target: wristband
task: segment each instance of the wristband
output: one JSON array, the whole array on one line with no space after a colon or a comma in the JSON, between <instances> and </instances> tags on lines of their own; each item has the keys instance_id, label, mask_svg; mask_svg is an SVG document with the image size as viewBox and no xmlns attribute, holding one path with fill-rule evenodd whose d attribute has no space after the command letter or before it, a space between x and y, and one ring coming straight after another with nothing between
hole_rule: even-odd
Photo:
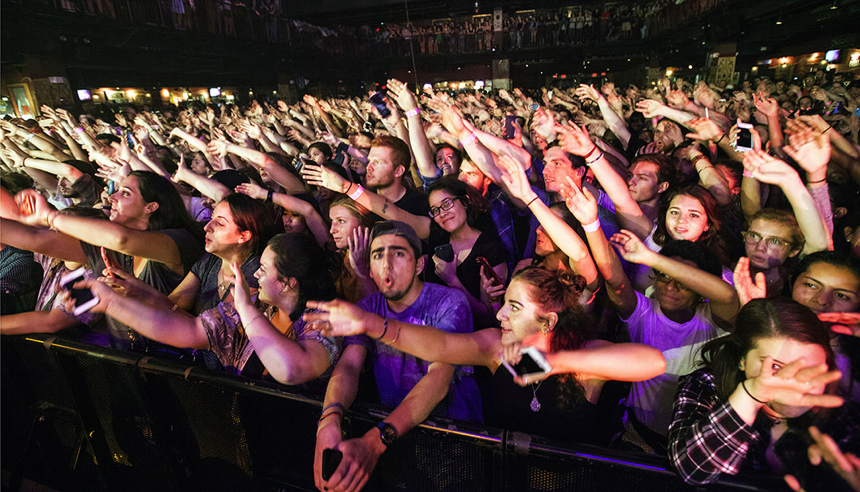
<instances>
[{"instance_id":1,"label":"wristband","mask_svg":"<svg viewBox=\"0 0 860 492\"><path fill-rule=\"evenodd\" d=\"M269 189L267 194L266 201L267 202L272 202L273 194L274 193L273 190Z\"/></svg>"},{"instance_id":2,"label":"wristband","mask_svg":"<svg viewBox=\"0 0 860 492\"><path fill-rule=\"evenodd\" d=\"M321 413L325 414L327 410L334 407L338 408L342 411L346 411L345 410L344 406L340 403L336 402L328 405L324 407Z\"/></svg>"},{"instance_id":3,"label":"wristband","mask_svg":"<svg viewBox=\"0 0 860 492\"><path fill-rule=\"evenodd\" d=\"M595 144L589 153L582 157L587 160L597 149L598 151L598 147Z\"/></svg>"},{"instance_id":4,"label":"wristband","mask_svg":"<svg viewBox=\"0 0 860 492\"><path fill-rule=\"evenodd\" d=\"M724 133L722 133L719 139L713 142L716 144L719 144L725 137L726 134Z\"/></svg>"},{"instance_id":5,"label":"wristband","mask_svg":"<svg viewBox=\"0 0 860 492\"><path fill-rule=\"evenodd\" d=\"M743 172L743 177L750 178L754 178L753 173L750 171L745 169Z\"/></svg>"},{"instance_id":6,"label":"wristband","mask_svg":"<svg viewBox=\"0 0 860 492\"><path fill-rule=\"evenodd\" d=\"M597 162L604 158L605 154L602 150L595 158L590 161L586 160L585 164L586 164L587 167L592 167L590 166Z\"/></svg>"},{"instance_id":7,"label":"wristband","mask_svg":"<svg viewBox=\"0 0 860 492\"><path fill-rule=\"evenodd\" d=\"M79 134L84 132L85 131L83 127L81 126L80 126L76 128L75 127L74 131Z\"/></svg>"},{"instance_id":8,"label":"wristband","mask_svg":"<svg viewBox=\"0 0 860 492\"><path fill-rule=\"evenodd\" d=\"M699 173L700 173L706 169L710 168L714 168L714 166L712 165L707 165L709 166L705 166L701 169L696 172Z\"/></svg>"},{"instance_id":9,"label":"wristband","mask_svg":"<svg viewBox=\"0 0 860 492\"><path fill-rule=\"evenodd\" d=\"M26 142L28 142L37 134L33 133L30 133L25 139Z\"/></svg>"},{"instance_id":10,"label":"wristband","mask_svg":"<svg viewBox=\"0 0 860 492\"><path fill-rule=\"evenodd\" d=\"M695 166L697 162L703 159L706 159L706 156L703 154L696 156L691 160L691 164L694 166ZM712 167L714 166L710 166L708 167Z\"/></svg>"},{"instance_id":11,"label":"wristband","mask_svg":"<svg viewBox=\"0 0 860 492\"><path fill-rule=\"evenodd\" d=\"M540 197L536 196L526 204L527 206L527 208L531 206L531 204L535 201Z\"/></svg>"},{"instance_id":12,"label":"wristband","mask_svg":"<svg viewBox=\"0 0 860 492\"><path fill-rule=\"evenodd\" d=\"M827 178L825 178L820 180L814 181L807 181L806 185L812 184L816 184L821 183L827 181Z\"/></svg>"},{"instance_id":13,"label":"wristband","mask_svg":"<svg viewBox=\"0 0 860 492\"><path fill-rule=\"evenodd\" d=\"M384 328L382 335L378 338L374 339L377 340L382 340L386 334L387 333L388 325L388 320L387 318L383 318L383 322Z\"/></svg>"},{"instance_id":14,"label":"wristband","mask_svg":"<svg viewBox=\"0 0 860 492\"><path fill-rule=\"evenodd\" d=\"M335 410L323 415L322 415L318 421L318 425L324 421L327 418L333 415L339 415L343 417L342 413L336 410Z\"/></svg>"},{"instance_id":15,"label":"wristband","mask_svg":"<svg viewBox=\"0 0 860 492\"><path fill-rule=\"evenodd\" d=\"M420 109L416 107L410 110L406 111L405 116L408 118L419 115L420 113Z\"/></svg>"},{"instance_id":16,"label":"wristband","mask_svg":"<svg viewBox=\"0 0 860 492\"><path fill-rule=\"evenodd\" d=\"M586 232L594 232L600 229L601 225L599 220L595 220L594 222L587 224L582 225L583 230Z\"/></svg>"},{"instance_id":17,"label":"wristband","mask_svg":"<svg viewBox=\"0 0 860 492\"><path fill-rule=\"evenodd\" d=\"M358 184L356 190L350 194L347 195L348 197L354 201L355 201L364 193L364 189L360 184Z\"/></svg>"},{"instance_id":18,"label":"wristband","mask_svg":"<svg viewBox=\"0 0 860 492\"><path fill-rule=\"evenodd\" d=\"M54 222L56 218L59 214L59 212L55 210L51 210L46 216L46 223L51 230L57 230L55 229L54 228Z\"/></svg>"},{"instance_id":19,"label":"wristband","mask_svg":"<svg viewBox=\"0 0 860 492\"><path fill-rule=\"evenodd\" d=\"M826 133L828 131L832 128L832 125L829 125L828 128L823 131L822 134Z\"/></svg>"},{"instance_id":20,"label":"wristband","mask_svg":"<svg viewBox=\"0 0 860 492\"><path fill-rule=\"evenodd\" d=\"M741 385L743 389L750 398L759 403L765 405L767 402L760 400L753 396L746 387L745 384L745 380L741 382Z\"/></svg>"},{"instance_id":21,"label":"wristband","mask_svg":"<svg viewBox=\"0 0 860 492\"><path fill-rule=\"evenodd\" d=\"M477 138L477 136L475 133L471 133L466 139L462 140L460 140L461 145L465 146L470 144L474 142Z\"/></svg>"}]
</instances>

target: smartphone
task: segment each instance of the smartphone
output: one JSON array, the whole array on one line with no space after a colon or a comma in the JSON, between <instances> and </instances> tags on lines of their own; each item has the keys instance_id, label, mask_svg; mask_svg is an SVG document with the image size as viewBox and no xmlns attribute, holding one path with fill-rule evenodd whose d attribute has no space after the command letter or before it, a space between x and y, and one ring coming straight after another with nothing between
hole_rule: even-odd
<instances>
[{"instance_id":1,"label":"smartphone","mask_svg":"<svg viewBox=\"0 0 860 492\"><path fill-rule=\"evenodd\" d=\"M743 123L738 123L738 135L735 146L736 150L740 152L750 152L753 148L753 136L751 132L752 126L751 124Z\"/></svg>"},{"instance_id":2,"label":"smartphone","mask_svg":"<svg viewBox=\"0 0 860 492\"><path fill-rule=\"evenodd\" d=\"M297 172L301 172L302 168L304 167L308 160L307 156L300 154L301 155L297 156L294 162L294 167Z\"/></svg>"},{"instance_id":3,"label":"smartphone","mask_svg":"<svg viewBox=\"0 0 860 492\"><path fill-rule=\"evenodd\" d=\"M515 135L515 130L514 123L516 120L516 115L507 115L505 118L504 125L505 139L513 139Z\"/></svg>"},{"instance_id":4,"label":"smartphone","mask_svg":"<svg viewBox=\"0 0 860 492\"><path fill-rule=\"evenodd\" d=\"M372 123L369 121L365 121L364 126L364 130L368 132L372 132L373 130L373 123Z\"/></svg>"},{"instance_id":5,"label":"smartphone","mask_svg":"<svg viewBox=\"0 0 860 492\"><path fill-rule=\"evenodd\" d=\"M125 132L125 137L127 141L127 143L130 149L134 149L135 145L134 136L132 132L127 130Z\"/></svg>"},{"instance_id":6,"label":"smartphone","mask_svg":"<svg viewBox=\"0 0 860 492\"><path fill-rule=\"evenodd\" d=\"M375 92L369 99L370 103L376 108L382 118L386 118L390 116L391 112L386 105L384 99L384 95L380 92Z\"/></svg>"},{"instance_id":7,"label":"smartphone","mask_svg":"<svg viewBox=\"0 0 860 492\"><path fill-rule=\"evenodd\" d=\"M552 369L550 365L546 360L543 354L535 347L523 347L520 352L522 358L519 363L513 366L503 360L502 363L513 376L526 376L541 375L549 373Z\"/></svg>"},{"instance_id":8,"label":"smartphone","mask_svg":"<svg viewBox=\"0 0 860 492\"><path fill-rule=\"evenodd\" d=\"M339 450L330 448L328 449L324 449L322 453L322 479L328 481L334 473L343 459L343 453Z\"/></svg>"},{"instance_id":9,"label":"smartphone","mask_svg":"<svg viewBox=\"0 0 860 492\"><path fill-rule=\"evenodd\" d=\"M550 101L553 97L553 91L548 91L548 99L550 99Z\"/></svg>"},{"instance_id":10,"label":"smartphone","mask_svg":"<svg viewBox=\"0 0 860 492\"><path fill-rule=\"evenodd\" d=\"M487 278L491 278L493 281L499 285L504 285L504 283L489 263L485 257L477 257L476 261L479 265L479 267L483 270L484 274Z\"/></svg>"},{"instance_id":11,"label":"smartphone","mask_svg":"<svg viewBox=\"0 0 860 492\"><path fill-rule=\"evenodd\" d=\"M450 243L446 243L438 246L434 249L434 254L442 260L446 262L450 262L454 260L455 257L452 245Z\"/></svg>"},{"instance_id":12,"label":"smartphone","mask_svg":"<svg viewBox=\"0 0 860 492\"><path fill-rule=\"evenodd\" d=\"M70 291L71 296L75 303L73 313L76 316L88 311L99 302L99 298L88 288L79 289L71 287L76 283L84 279L85 268L82 267L67 274L61 278L60 287Z\"/></svg>"}]
</instances>

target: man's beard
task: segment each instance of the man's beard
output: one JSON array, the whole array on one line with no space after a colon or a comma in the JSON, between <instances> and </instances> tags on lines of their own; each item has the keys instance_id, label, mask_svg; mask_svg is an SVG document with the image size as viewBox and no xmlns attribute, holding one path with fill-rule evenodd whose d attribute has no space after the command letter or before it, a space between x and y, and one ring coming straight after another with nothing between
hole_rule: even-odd
<instances>
[{"instance_id":1,"label":"man's beard","mask_svg":"<svg viewBox=\"0 0 860 492\"><path fill-rule=\"evenodd\" d=\"M409 284L404 289L400 290L396 290L383 291L381 288L380 291L385 299L391 301L397 302L401 300L409 293L411 289L414 284L416 278L413 276Z\"/></svg>"}]
</instances>

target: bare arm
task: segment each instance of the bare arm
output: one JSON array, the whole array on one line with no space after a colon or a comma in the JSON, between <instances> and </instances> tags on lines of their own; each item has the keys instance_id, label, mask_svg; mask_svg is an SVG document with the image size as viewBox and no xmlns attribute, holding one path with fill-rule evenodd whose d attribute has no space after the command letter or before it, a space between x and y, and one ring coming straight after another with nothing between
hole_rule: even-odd
<instances>
[{"instance_id":1,"label":"bare arm","mask_svg":"<svg viewBox=\"0 0 860 492\"><path fill-rule=\"evenodd\" d=\"M653 227L653 223L642 211L640 206L631 196L626 182L614 169L605 157L602 151L595 146L586 131L572 123L567 126L558 125L564 148L568 152L585 157L591 169L610 199L614 202L616 209L616 214L622 227L632 231L641 238L647 237Z\"/></svg>"},{"instance_id":2,"label":"bare arm","mask_svg":"<svg viewBox=\"0 0 860 492\"><path fill-rule=\"evenodd\" d=\"M48 312L40 311L34 311L8 315L0 316L0 334L7 335L16 335L34 333L55 333L78 324L77 319L70 315L58 309L54 309Z\"/></svg>"},{"instance_id":3,"label":"bare arm","mask_svg":"<svg viewBox=\"0 0 860 492\"><path fill-rule=\"evenodd\" d=\"M306 164L302 169L302 176L312 185L322 186L338 193L354 193L360 189L364 190L354 200L372 212L388 220L397 220L409 224L420 238L424 239L429 238L431 218L414 215L398 207L389 200L371 191L362 188L358 185L347 181L332 171L321 166Z\"/></svg>"},{"instance_id":4,"label":"bare arm","mask_svg":"<svg viewBox=\"0 0 860 492\"><path fill-rule=\"evenodd\" d=\"M663 354L658 350L650 346L636 343L620 343L616 344L601 340L594 340L587 343L580 349L546 354L546 358L552 367L554 373L576 373L581 380L590 379L625 381L644 381L660 375L664 373L666 364Z\"/></svg>"}]
</instances>

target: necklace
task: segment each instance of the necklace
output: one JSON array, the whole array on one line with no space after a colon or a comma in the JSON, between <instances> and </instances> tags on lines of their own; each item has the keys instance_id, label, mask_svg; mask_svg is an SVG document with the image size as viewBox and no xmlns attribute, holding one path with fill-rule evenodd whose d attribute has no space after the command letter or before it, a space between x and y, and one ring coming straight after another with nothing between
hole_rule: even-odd
<instances>
[{"instance_id":1,"label":"necklace","mask_svg":"<svg viewBox=\"0 0 860 492\"><path fill-rule=\"evenodd\" d=\"M538 400L536 395L536 391L538 390L545 380L543 380L536 384L532 383L533 391L533 398L530 404L530 408L533 412L537 412L541 410L541 405Z\"/></svg>"}]
</instances>

